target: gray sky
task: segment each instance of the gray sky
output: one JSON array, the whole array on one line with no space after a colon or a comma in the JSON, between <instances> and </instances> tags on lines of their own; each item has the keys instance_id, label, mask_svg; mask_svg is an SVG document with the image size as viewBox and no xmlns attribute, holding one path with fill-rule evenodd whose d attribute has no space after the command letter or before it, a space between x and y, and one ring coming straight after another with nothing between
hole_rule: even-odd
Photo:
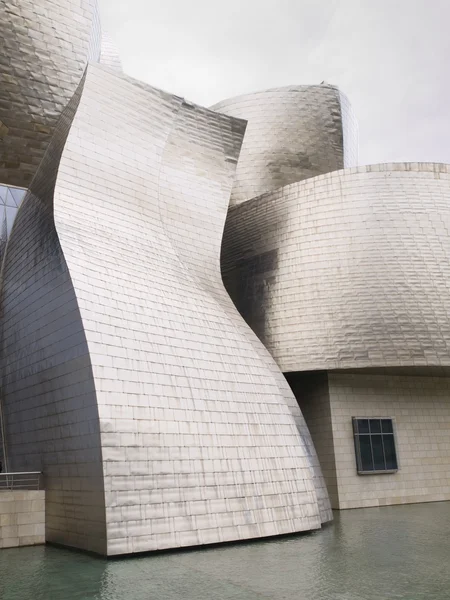
<instances>
[{"instance_id":1,"label":"gray sky","mask_svg":"<svg viewBox=\"0 0 450 600\"><path fill-rule=\"evenodd\" d=\"M360 126L360 162L419 161L450 162L450 0L100 0L103 23L118 47L125 71L132 76L206 106L234 95L282 85L328 82L339 85L351 100Z\"/></svg>"}]
</instances>

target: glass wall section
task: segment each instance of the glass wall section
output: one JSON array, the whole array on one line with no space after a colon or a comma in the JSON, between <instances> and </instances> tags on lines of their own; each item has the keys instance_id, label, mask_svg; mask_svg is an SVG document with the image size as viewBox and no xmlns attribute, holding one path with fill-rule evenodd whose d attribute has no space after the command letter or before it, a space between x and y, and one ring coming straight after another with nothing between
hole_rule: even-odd
<instances>
[{"instance_id":1,"label":"glass wall section","mask_svg":"<svg viewBox=\"0 0 450 600\"><path fill-rule=\"evenodd\" d=\"M8 237L18 210L26 193L26 189L2 185L0 183L0 240L5 241Z\"/></svg>"}]
</instances>

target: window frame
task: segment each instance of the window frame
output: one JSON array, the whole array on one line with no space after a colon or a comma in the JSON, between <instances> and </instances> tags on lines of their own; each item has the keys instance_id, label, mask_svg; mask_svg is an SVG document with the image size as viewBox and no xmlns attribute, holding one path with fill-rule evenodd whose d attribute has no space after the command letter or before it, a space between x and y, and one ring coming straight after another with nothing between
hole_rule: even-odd
<instances>
[{"instance_id":1,"label":"window frame","mask_svg":"<svg viewBox=\"0 0 450 600\"><path fill-rule=\"evenodd\" d=\"M400 468L398 452L396 421L395 417L383 416L373 416L369 417L365 416L352 416L352 430L355 453L356 469L358 475L373 475L394 474L398 472ZM393 440L397 469L363 470L362 468L361 449L359 439L361 435L368 435L370 439L373 433L363 434L359 433L356 427L356 422L360 420L365 420L370 421L375 420L390 420L392 424L392 434L380 432L381 435L392 435ZM386 457L383 444L383 453L384 459L386 462ZM372 441L370 445L372 450Z\"/></svg>"}]
</instances>

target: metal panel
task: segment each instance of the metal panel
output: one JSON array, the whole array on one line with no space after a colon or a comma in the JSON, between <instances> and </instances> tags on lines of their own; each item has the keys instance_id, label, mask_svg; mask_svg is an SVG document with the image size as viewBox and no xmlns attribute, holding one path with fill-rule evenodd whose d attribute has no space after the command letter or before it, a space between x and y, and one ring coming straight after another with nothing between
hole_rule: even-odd
<instances>
[{"instance_id":1,"label":"metal panel","mask_svg":"<svg viewBox=\"0 0 450 600\"><path fill-rule=\"evenodd\" d=\"M103 32L102 36L102 40L101 51L99 62L104 65L114 69L121 72L123 70L122 67L120 57L114 43L108 33Z\"/></svg>"},{"instance_id":2,"label":"metal panel","mask_svg":"<svg viewBox=\"0 0 450 600\"><path fill-rule=\"evenodd\" d=\"M1 295L2 323L2 400L6 431L8 471L43 471L46 478L46 540L104 553L106 549L105 505L98 411L90 358L74 289L53 220L53 195L59 161L82 91L82 83L61 118L48 150L18 213L13 231L9 239L4 260Z\"/></svg>"},{"instance_id":3,"label":"metal panel","mask_svg":"<svg viewBox=\"0 0 450 600\"><path fill-rule=\"evenodd\" d=\"M211 108L229 115L249 120L231 197L231 205L239 204L263 193L271 191L288 184L321 174L357 164L358 144L358 128L349 101L336 87L326 84L319 85L283 87L241 96L220 102Z\"/></svg>"},{"instance_id":4,"label":"metal panel","mask_svg":"<svg viewBox=\"0 0 450 600\"><path fill-rule=\"evenodd\" d=\"M359 167L324 175L291 185L254 199L230 210L225 231L222 259L224 282L238 309L269 350L283 372L374 367L450 367L450 316L449 312L450 250L450 166L439 164L400 163Z\"/></svg>"},{"instance_id":5,"label":"metal panel","mask_svg":"<svg viewBox=\"0 0 450 600\"><path fill-rule=\"evenodd\" d=\"M0 0L0 21L2 25L2 49L0 53L0 182L27 188L46 149L59 116L75 92L88 60L98 60L100 55L101 30L96 0Z\"/></svg>"},{"instance_id":6,"label":"metal panel","mask_svg":"<svg viewBox=\"0 0 450 600\"><path fill-rule=\"evenodd\" d=\"M78 109L78 97L63 118L34 183L21 208L7 251L2 303L5 311L4 402L12 469L35 466L47 474L47 493L56 508L49 512L48 528L53 540L109 554L117 554L250 538L317 528L331 517L327 495L309 433L290 389L270 355L240 317L224 289L220 277L220 245L236 164L246 123L191 104L100 66L90 65ZM89 493L96 502L91 520L98 524L95 534L85 523ZM85 489L86 473L94 476L92 489Z\"/></svg>"}]
</instances>

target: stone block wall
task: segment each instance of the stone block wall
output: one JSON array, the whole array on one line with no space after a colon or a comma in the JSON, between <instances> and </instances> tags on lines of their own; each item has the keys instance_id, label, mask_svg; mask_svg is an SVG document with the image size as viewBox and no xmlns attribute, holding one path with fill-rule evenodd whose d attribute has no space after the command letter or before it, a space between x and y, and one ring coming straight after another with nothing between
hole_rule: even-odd
<instances>
[{"instance_id":1,"label":"stone block wall","mask_svg":"<svg viewBox=\"0 0 450 600\"><path fill-rule=\"evenodd\" d=\"M327 372L316 372L314 373L292 373L286 374L286 378L300 404L301 410L307 424L317 452L330 499L331 507L335 509L339 508L335 461L334 442Z\"/></svg>"},{"instance_id":2,"label":"stone block wall","mask_svg":"<svg viewBox=\"0 0 450 600\"><path fill-rule=\"evenodd\" d=\"M0 548L8 548L20 546L36 545L45 543L45 491L36 491L0 491Z\"/></svg>"},{"instance_id":3,"label":"stone block wall","mask_svg":"<svg viewBox=\"0 0 450 600\"><path fill-rule=\"evenodd\" d=\"M381 374L329 372L321 377L316 374L301 375L293 387L310 430L317 450L330 495L333 508L345 509L352 508L450 500L450 377ZM352 423L352 417L380 417L393 418L399 471L392 474L358 475L356 465ZM324 376L329 384L324 386Z\"/></svg>"}]
</instances>

